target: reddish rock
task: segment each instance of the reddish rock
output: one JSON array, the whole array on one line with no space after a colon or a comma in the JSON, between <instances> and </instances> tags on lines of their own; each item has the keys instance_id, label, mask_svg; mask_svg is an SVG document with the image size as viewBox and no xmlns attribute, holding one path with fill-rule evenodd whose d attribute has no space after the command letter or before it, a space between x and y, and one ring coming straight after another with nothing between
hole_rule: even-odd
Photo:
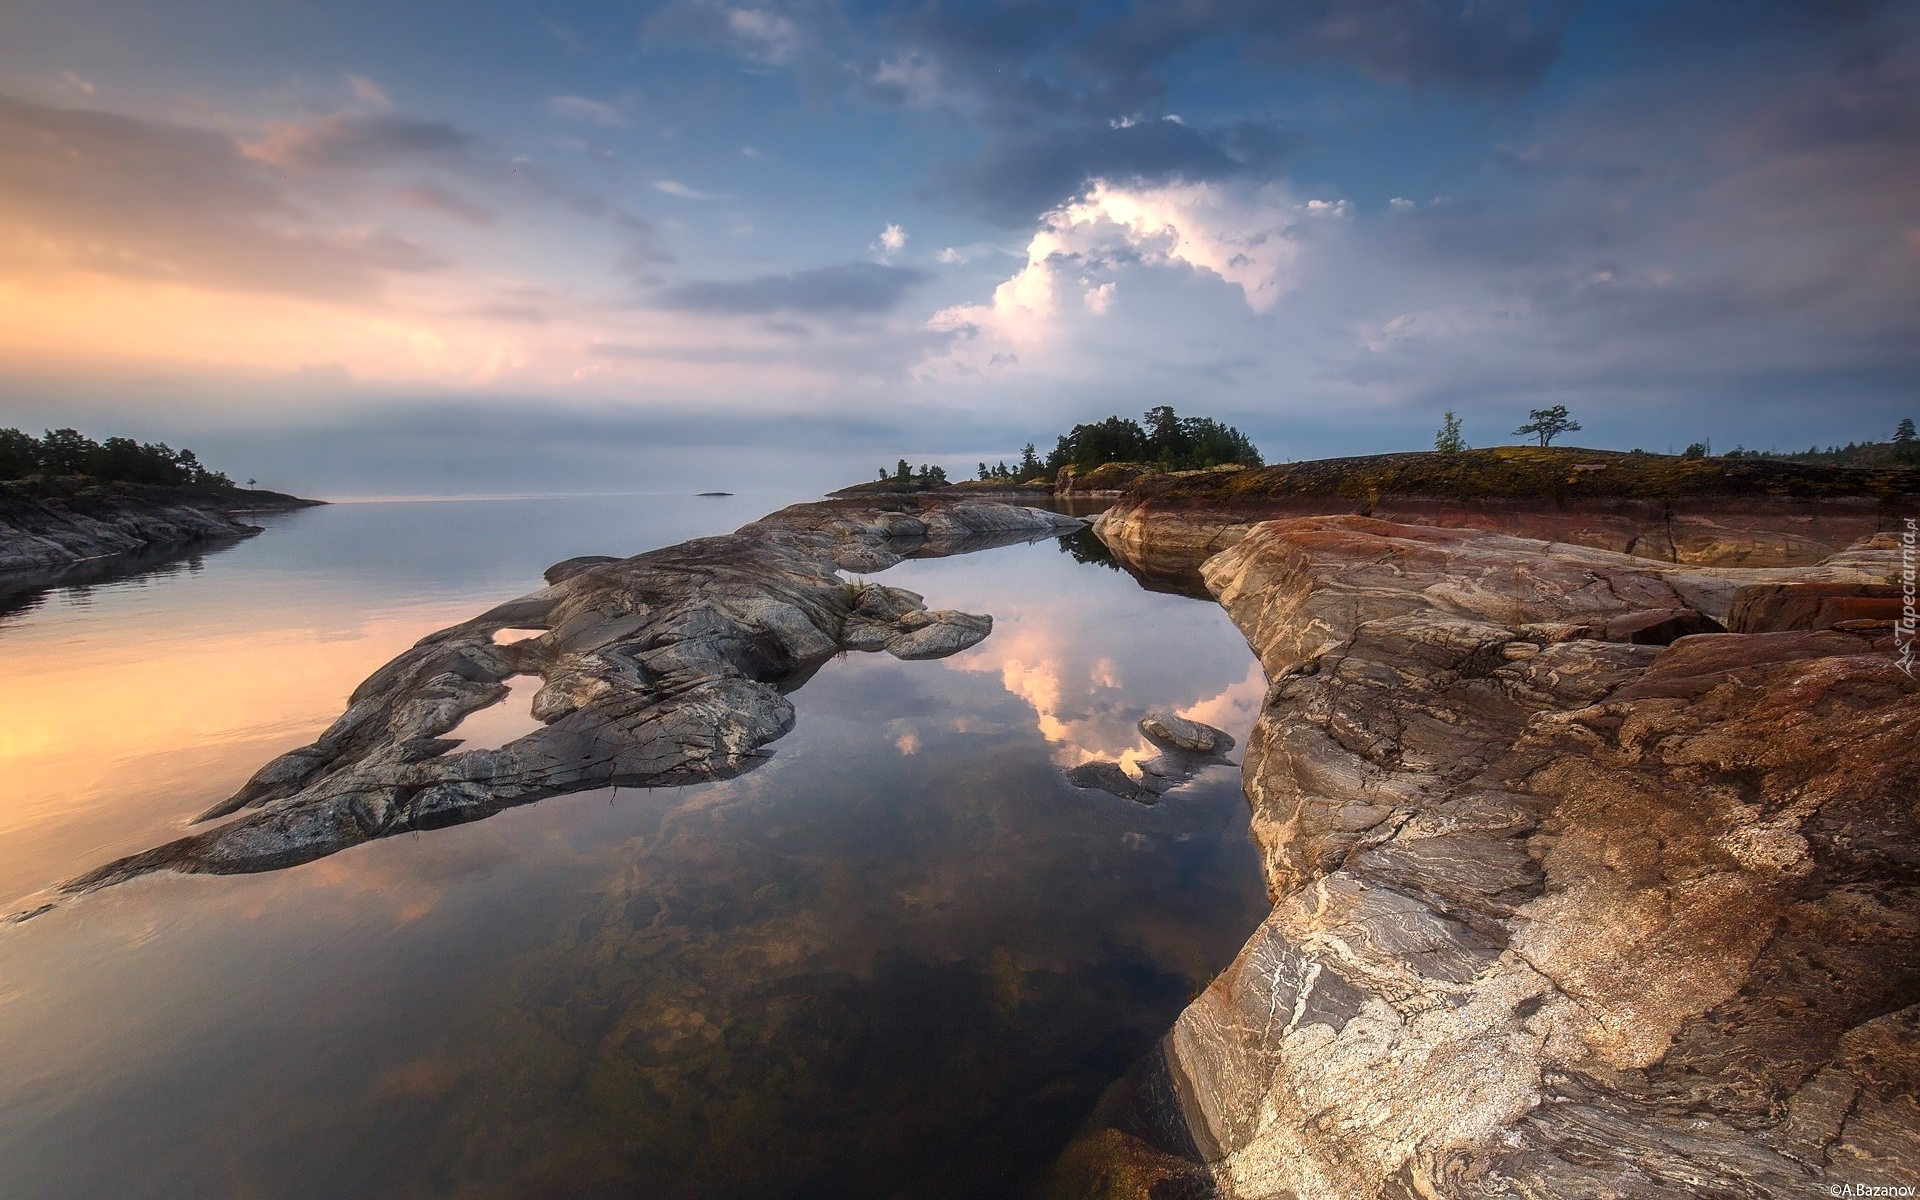
<instances>
[{"instance_id":1,"label":"reddish rock","mask_svg":"<svg viewBox=\"0 0 1920 1200\"><path fill-rule=\"evenodd\" d=\"M1851 622L1891 622L1900 618L1903 601L1900 587L1882 584L1795 583L1766 585L1745 589L1734 602L1729 627L1732 632L1753 633L1828 629Z\"/></svg>"},{"instance_id":2,"label":"reddish rock","mask_svg":"<svg viewBox=\"0 0 1920 1200\"><path fill-rule=\"evenodd\" d=\"M1890 630L1706 633L1742 598L1840 599L1871 599L1899 552L1887 544L1858 544L1833 564L1787 571L1690 567L1498 533L1326 516L1255 524L1202 568L1207 582L1259 654L1272 685L1244 756L1244 781L1275 907L1238 958L1185 1012L1154 1060L1175 1085L1154 1112L1104 1111L1076 1153L1154 1166L1138 1184L1107 1177L1107 1196L1159 1197L1178 1148L1223 1197L1805 1197L1845 1185L1893 1187L1920 1177L1920 735L1920 688L1901 671Z\"/></svg>"}]
</instances>

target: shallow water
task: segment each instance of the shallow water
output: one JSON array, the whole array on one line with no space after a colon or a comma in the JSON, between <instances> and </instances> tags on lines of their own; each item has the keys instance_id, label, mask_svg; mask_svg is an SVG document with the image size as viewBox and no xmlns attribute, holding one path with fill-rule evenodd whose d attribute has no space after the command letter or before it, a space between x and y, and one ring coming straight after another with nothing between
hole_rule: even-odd
<instances>
[{"instance_id":1,"label":"shallow water","mask_svg":"<svg viewBox=\"0 0 1920 1200\"><path fill-rule=\"evenodd\" d=\"M1088 758L1146 757L1132 722L1161 707L1246 735L1263 689L1248 649L1216 606L1155 593L1050 541L898 566L877 577L947 607L994 614L996 630L980 647L935 663L853 654L831 662L793 696L799 721L764 768L723 784L562 796L470 825L372 843L293 870L248 877L151 876L0 930L0 1196L379 1195L1006 1196L1037 1177L1109 1083L1161 1035L1190 996L1231 958L1266 908L1235 769L1214 767L1152 808L1064 785L1058 771ZM789 498L743 496L336 506L276 519L269 532L183 571L45 600L0 622L0 903L13 912L57 880L170 837L273 754L312 739L366 674L420 636L536 586L542 566L579 553L627 553L744 524Z\"/></svg>"}]
</instances>

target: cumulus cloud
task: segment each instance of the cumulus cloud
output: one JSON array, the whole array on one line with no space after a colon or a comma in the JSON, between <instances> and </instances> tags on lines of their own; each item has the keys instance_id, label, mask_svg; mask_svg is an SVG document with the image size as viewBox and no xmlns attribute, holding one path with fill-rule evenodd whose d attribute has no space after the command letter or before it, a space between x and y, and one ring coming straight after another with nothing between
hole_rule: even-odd
<instances>
[{"instance_id":1,"label":"cumulus cloud","mask_svg":"<svg viewBox=\"0 0 1920 1200\"><path fill-rule=\"evenodd\" d=\"M878 314L893 310L913 287L924 280L924 273L910 268L870 263L852 263L730 281L688 281L663 289L654 300L659 307L677 311L729 315L762 315L780 313Z\"/></svg>"},{"instance_id":2,"label":"cumulus cloud","mask_svg":"<svg viewBox=\"0 0 1920 1200\"><path fill-rule=\"evenodd\" d=\"M1080 277L1084 308L1103 315L1111 306L1116 284L1092 278L1120 263L1195 271L1236 287L1249 310L1265 314L1294 284L1292 268L1310 224L1342 220L1352 210L1347 201L1298 200L1277 185L1242 188L1203 182L1127 188L1098 180L1082 197L1049 213L1028 242L1024 267L996 288L989 303L951 307L933 316L930 327L987 336L988 341L1027 346L1049 337L1056 314L1062 273Z\"/></svg>"},{"instance_id":3,"label":"cumulus cloud","mask_svg":"<svg viewBox=\"0 0 1920 1200\"><path fill-rule=\"evenodd\" d=\"M879 252L883 262L888 262L903 249L909 237L901 226L895 223L889 223L884 228L872 248Z\"/></svg>"}]
</instances>

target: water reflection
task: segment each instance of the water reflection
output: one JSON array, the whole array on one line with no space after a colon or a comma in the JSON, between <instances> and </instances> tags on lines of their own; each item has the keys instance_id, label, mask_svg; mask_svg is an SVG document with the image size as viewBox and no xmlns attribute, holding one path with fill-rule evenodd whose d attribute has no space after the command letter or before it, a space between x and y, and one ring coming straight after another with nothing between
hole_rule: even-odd
<instances>
[{"instance_id":1,"label":"water reflection","mask_svg":"<svg viewBox=\"0 0 1920 1200\"><path fill-rule=\"evenodd\" d=\"M887 582L936 596L957 606L1001 604L994 635L977 648L940 664L950 670L990 673L1031 708L1036 730L1052 745L1052 762L1066 769L1097 759L1114 761L1131 770L1160 752L1137 729L1144 696L1180 716L1222 728L1244 744L1266 687L1257 663L1214 606L1190 603L1169 595L1143 595L1129 582L1094 588L1084 584L1087 572L1034 555L1002 570L963 568L944 578L940 563L906 563L890 572ZM1075 545L1077 537L1058 540L1063 547ZM1076 553L1072 562L1090 561Z\"/></svg>"},{"instance_id":2,"label":"water reflection","mask_svg":"<svg viewBox=\"0 0 1920 1200\"><path fill-rule=\"evenodd\" d=\"M857 654L828 664L795 698L799 723L761 771L722 783L653 792L583 792L424 836L388 839L271 876L141 879L0 934L0 1194L11 1196L379 1195L996 1196L1017 1194L1063 1144L1102 1088L1163 1033L1188 996L1229 960L1266 907L1234 772L1215 768L1151 809L1065 787L1056 768L1088 752L1114 755L1148 707L1195 715L1245 738L1250 656L1217 609L1142 590L1044 544L902 565L881 576L940 605L996 614L995 635L955 658L923 664ZM345 693L315 698L321 716L285 736L304 741ZM108 641L166 627L123 615ZM222 796L230 782L207 778L184 811ZM423 599L414 636L447 620ZM218 622L170 647L174 667ZM169 686L164 676L134 681L150 697ZM351 639L377 666L387 652Z\"/></svg>"},{"instance_id":3,"label":"water reflection","mask_svg":"<svg viewBox=\"0 0 1920 1200\"><path fill-rule=\"evenodd\" d=\"M90 604L96 588L102 584L137 585L160 582L170 575L195 574L203 570L206 556L236 544L241 538L230 538L100 557L40 572L13 573L0 582L0 629L58 596L71 605L82 608Z\"/></svg>"},{"instance_id":4,"label":"water reflection","mask_svg":"<svg viewBox=\"0 0 1920 1200\"><path fill-rule=\"evenodd\" d=\"M533 675L515 675L506 680L507 694L493 704L471 713L444 736L459 743L451 752L499 748L542 727L531 711L534 696L541 686L541 677Z\"/></svg>"},{"instance_id":5,"label":"water reflection","mask_svg":"<svg viewBox=\"0 0 1920 1200\"><path fill-rule=\"evenodd\" d=\"M727 499L652 496L426 503L362 503L250 517L268 532L218 551L163 562L157 569L44 592L0 624L0 818L0 912L33 906L21 900L91 867L178 837L210 801L235 790L262 763L309 740L331 722L366 675L426 634L541 585L540 572L554 560L588 552L636 552L739 526L794 497L756 494Z\"/></svg>"}]
</instances>

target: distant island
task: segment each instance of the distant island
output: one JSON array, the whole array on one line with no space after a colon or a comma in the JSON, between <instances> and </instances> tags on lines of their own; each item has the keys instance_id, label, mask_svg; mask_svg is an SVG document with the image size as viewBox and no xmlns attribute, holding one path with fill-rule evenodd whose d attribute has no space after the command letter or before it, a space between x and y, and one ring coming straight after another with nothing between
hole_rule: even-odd
<instances>
[{"instance_id":1,"label":"distant island","mask_svg":"<svg viewBox=\"0 0 1920 1200\"><path fill-rule=\"evenodd\" d=\"M725 491L706 491L696 494L700 497L730 497L735 494Z\"/></svg>"},{"instance_id":2,"label":"distant island","mask_svg":"<svg viewBox=\"0 0 1920 1200\"><path fill-rule=\"evenodd\" d=\"M915 469L903 457L891 471L881 467L876 480L842 489L834 495L924 491L948 487L979 492L1029 491L1053 492L1065 473L1083 480L1075 490L1119 488L1132 479L1146 473L1210 469L1223 466L1258 467L1265 461L1251 439L1237 429L1209 417L1181 417L1171 405L1150 408L1140 421L1113 415L1097 422L1077 424L1056 439L1055 448L1042 459L1033 443L1026 443L1017 462L978 463L976 479L952 482L942 466L924 464ZM1106 469L1115 466L1127 468L1118 474ZM1097 483L1089 485L1084 480L1098 475Z\"/></svg>"}]
</instances>

